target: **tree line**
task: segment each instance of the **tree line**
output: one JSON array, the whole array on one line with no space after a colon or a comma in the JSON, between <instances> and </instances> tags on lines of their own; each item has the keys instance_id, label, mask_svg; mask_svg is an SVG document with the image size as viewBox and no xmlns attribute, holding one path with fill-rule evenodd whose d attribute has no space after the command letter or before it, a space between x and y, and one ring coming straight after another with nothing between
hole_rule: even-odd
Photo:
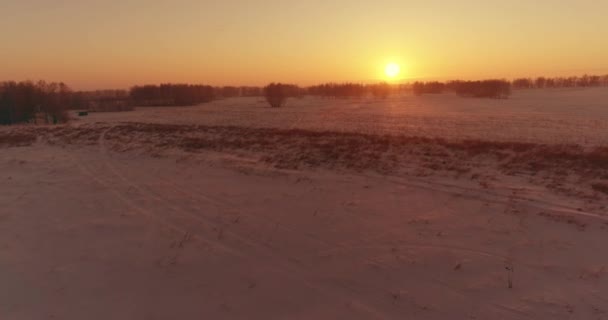
<instances>
[{"instance_id":1,"label":"tree line","mask_svg":"<svg viewBox=\"0 0 608 320\"><path fill-rule=\"evenodd\" d=\"M68 117L66 109L79 103L78 98L66 84L53 82L49 83L43 81L35 82L27 81L19 82L9 81L0 83L0 124L5 125L33 122L58 123L67 121Z\"/></svg>"},{"instance_id":2,"label":"tree line","mask_svg":"<svg viewBox=\"0 0 608 320\"><path fill-rule=\"evenodd\" d=\"M85 91L75 92L74 94L79 97L78 109L87 109L95 111L99 109L118 109L137 106L169 106L190 105L207 102L220 98L246 97L263 96L263 88L259 87L248 86L234 87L236 86L213 87L205 85L179 84L166 84L156 85L145 85L135 86L128 90L107 90Z\"/></svg>"},{"instance_id":3,"label":"tree line","mask_svg":"<svg viewBox=\"0 0 608 320\"><path fill-rule=\"evenodd\" d=\"M463 97L494 98L507 98L511 92L511 86L510 82L503 80L465 81L455 80L457 81L441 82L436 81L426 82L416 82L409 84L390 84L386 83L368 84L342 83L344 84L331 83L312 86L307 88L307 94L327 98L358 98L370 96L377 98L386 98L392 94L397 94L412 93L416 95L431 94L438 94L448 91L452 91Z\"/></svg>"},{"instance_id":4,"label":"tree line","mask_svg":"<svg viewBox=\"0 0 608 320\"><path fill-rule=\"evenodd\" d=\"M554 88L588 87L608 86L608 75L598 76L600 75L584 75L579 77L575 76L569 77L556 77L552 78L548 77L526 78L520 78L513 80L512 84L514 89L531 89Z\"/></svg>"},{"instance_id":5,"label":"tree line","mask_svg":"<svg viewBox=\"0 0 608 320\"><path fill-rule=\"evenodd\" d=\"M459 80L443 82L434 81L399 84L377 83L373 84L351 83L326 83L303 88L292 84L273 83L265 87L245 86L233 86L215 87L207 85L189 84L168 84L135 86L128 90L106 90L83 92L74 92L63 82L27 81L18 82L12 81L0 82L0 124L9 124L33 122L58 123L66 121L68 117L66 109L84 109L94 111L123 111L132 110L134 106L173 106L194 105L222 98L264 96L272 107L281 107L288 98L307 95L325 98L361 98L370 96L381 100L393 94L412 93L416 95L443 93L449 91L463 97L488 98L509 98L512 89L528 89L608 86L608 76L584 75L576 77L557 77L519 78L511 81L501 80L465 81Z\"/></svg>"},{"instance_id":6,"label":"tree line","mask_svg":"<svg viewBox=\"0 0 608 320\"><path fill-rule=\"evenodd\" d=\"M441 82L433 81L431 82L415 82L411 85L411 89L412 91L415 95L432 94L438 94L443 93L444 89L445 91L446 84Z\"/></svg>"},{"instance_id":7,"label":"tree line","mask_svg":"<svg viewBox=\"0 0 608 320\"><path fill-rule=\"evenodd\" d=\"M130 89L129 94L130 104L138 106L174 106L193 105L208 102L220 98L248 97L261 96L265 95L263 87L247 86L232 86L214 87L207 85L179 84L161 84L159 85L151 85L135 86Z\"/></svg>"},{"instance_id":8,"label":"tree line","mask_svg":"<svg viewBox=\"0 0 608 320\"><path fill-rule=\"evenodd\" d=\"M556 77L518 78L511 81L501 80L467 81L458 80L445 82L439 82L435 81L429 82L414 82L409 88L415 95L430 94L439 94L445 91L452 91L461 96L469 97L490 98L507 98L511 93L511 89L535 89L556 88L593 87L608 86L608 75L601 76L595 75L584 75L579 77L575 76L569 77Z\"/></svg>"},{"instance_id":9,"label":"tree line","mask_svg":"<svg viewBox=\"0 0 608 320\"><path fill-rule=\"evenodd\" d=\"M435 81L429 82L416 82L411 85L411 91L418 96L425 94L441 94L447 91L453 92L462 97L486 98L507 99L511 94L511 90L512 86L510 82L506 80L497 80L468 81L458 80L444 82L439 82Z\"/></svg>"},{"instance_id":10,"label":"tree line","mask_svg":"<svg viewBox=\"0 0 608 320\"><path fill-rule=\"evenodd\" d=\"M511 94L511 83L505 80L485 80L483 81L451 81L446 84L446 88L453 90L457 95L465 97L486 98L490 98L507 99Z\"/></svg>"},{"instance_id":11,"label":"tree line","mask_svg":"<svg viewBox=\"0 0 608 320\"><path fill-rule=\"evenodd\" d=\"M394 86L387 83L380 83L370 84L348 83L329 83L312 86L304 89L307 95L316 96L326 98L360 98L368 96L372 96L378 98L386 98L391 94L397 91L397 87Z\"/></svg>"},{"instance_id":12,"label":"tree line","mask_svg":"<svg viewBox=\"0 0 608 320\"><path fill-rule=\"evenodd\" d=\"M494 79L478 81L470 81L456 80L444 82L435 81L425 82L418 81L410 84L399 84L393 85L385 83L371 84L347 83L328 83L311 86L299 91L307 95L329 98L362 98L370 95L376 98L386 98L393 93L412 93L416 95L431 94L439 94L449 91L453 92L462 97L484 98L507 99L512 93L512 89L551 88L570 87L589 87L608 86L608 75L603 76L586 75L579 77L563 77L553 78L539 77L535 79L527 78L521 78L510 81L502 79ZM263 90L267 101L274 107L281 107L289 96L287 87L293 88L293 85L284 85L280 83L272 83Z\"/></svg>"},{"instance_id":13,"label":"tree line","mask_svg":"<svg viewBox=\"0 0 608 320\"><path fill-rule=\"evenodd\" d=\"M215 97L215 91L212 86L204 85L178 84L161 84L159 85L153 85L135 86L130 89L129 98L131 103L140 106L181 106L192 105L212 101Z\"/></svg>"}]
</instances>

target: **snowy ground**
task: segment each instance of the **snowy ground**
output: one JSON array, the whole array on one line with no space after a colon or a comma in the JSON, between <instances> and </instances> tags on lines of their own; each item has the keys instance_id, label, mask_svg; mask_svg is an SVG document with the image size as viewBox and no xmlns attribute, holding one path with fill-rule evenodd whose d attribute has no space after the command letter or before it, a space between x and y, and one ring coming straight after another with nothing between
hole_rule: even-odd
<instances>
[{"instance_id":1,"label":"snowy ground","mask_svg":"<svg viewBox=\"0 0 608 320\"><path fill-rule=\"evenodd\" d=\"M0 134L0 319L608 319L608 256L602 254L608 235L608 194L590 187L607 181L603 149L587 150L602 145L607 137L608 109L605 101L585 104L606 93L586 90L593 99L578 91L557 92L542 99L555 109L514 107L518 102L542 105L538 92L525 92L509 101L459 99L445 96L402 99L364 106L356 102L297 101L282 111L266 109L254 99L225 100L209 105L179 109L142 109L129 113L94 114L64 128L1 128ZM402 122L406 118L418 135L438 136L456 141L476 134L477 144L414 139L318 132L322 130L413 135ZM495 144L486 140L558 143L563 139L588 141L582 150L542 145ZM482 104L511 104L492 112L482 109ZM491 119L504 125L497 129L478 119ZM582 96L580 104L563 96ZM297 109L297 103L306 104L307 110ZM453 110L445 104L453 100Z\"/></svg>"},{"instance_id":2,"label":"snowy ground","mask_svg":"<svg viewBox=\"0 0 608 320\"><path fill-rule=\"evenodd\" d=\"M504 100L459 98L450 93L439 95L393 97L386 100L362 99L324 99L314 98L290 99L284 109L269 109L263 98L245 98L221 100L195 107L179 108L138 108L136 112L97 114L81 121L88 122L113 122L124 121L181 124L234 125L249 127L297 128L315 130L348 131L382 134L398 134L459 139L465 138L510 141L523 141L553 143L575 143L585 145L608 145L608 88L593 88L589 89L570 88L566 89L531 90L516 90L510 99Z\"/></svg>"}]
</instances>

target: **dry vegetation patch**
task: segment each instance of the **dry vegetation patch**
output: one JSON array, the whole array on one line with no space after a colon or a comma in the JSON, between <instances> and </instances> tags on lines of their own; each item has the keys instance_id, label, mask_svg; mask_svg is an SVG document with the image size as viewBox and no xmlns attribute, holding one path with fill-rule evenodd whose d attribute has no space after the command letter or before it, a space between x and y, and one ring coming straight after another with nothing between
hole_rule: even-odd
<instances>
[{"instance_id":1,"label":"dry vegetation patch","mask_svg":"<svg viewBox=\"0 0 608 320\"><path fill-rule=\"evenodd\" d=\"M8 132L0 132L0 147L15 147L28 146L32 144L36 141L37 137L36 135L28 132L14 132L10 131Z\"/></svg>"},{"instance_id":2,"label":"dry vegetation patch","mask_svg":"<svg viewBox=\"0 0 608 320\"><path fill-rule=\"evenodd\" d=\"M211 126L129 123L121 123L114 126L95 124L76 127L64 126L45 128L24 128L18 133L14 132L0 134L0 145L15 145L31 143L39 136L50 143L92 145L104 141L105 145L117 151L142 150L157 154L170 149L178 149L186 152L215 151L222 152L247 153L275 167L295 169L304 167L315 168L343 169L359 171L369 170L385 174L409 170L428 170L425 174L442 172L460 175L468 173L472 176L484 169L496 169L506 174L516 172L535 176L540 173L563 179L574 174L586 182L608 176L608 147L586 149L578 145L557 145L515 142L503 142L479 140L453 140L411 136L366 134L360 133L295 129L259 128L228 126ZM605 183L596 183L591 187L596 191L608 193L608 188Z\"/></svg>"},{"instance_id":3,"label":"dry vegetation patch","mask_svg":"<svg viewBox=\"0 0 608 320\"><path fill-rule=\"evenodd\" d=\"M596 191L608 194L608 183L602 182L597 182L599 183L594 183L592 184L592 188Z\"/></svg>"}]
</instances>

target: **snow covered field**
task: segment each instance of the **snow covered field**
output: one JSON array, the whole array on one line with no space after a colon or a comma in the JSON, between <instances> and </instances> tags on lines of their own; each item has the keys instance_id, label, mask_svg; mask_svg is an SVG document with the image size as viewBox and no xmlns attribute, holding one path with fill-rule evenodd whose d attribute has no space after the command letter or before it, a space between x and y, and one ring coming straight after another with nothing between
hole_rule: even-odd
<instances>
[{"instance_id":1,"label":"snow covered field","mask_svg":"<svg viewBox=\"0 0 608 320\"><path fill-rule=\"evenodd\" d=\"M608 89L549 91L517 91L511 100L460 99L451 95L392 98L386 101L293 99L285 109L270 109L257 98L230 99L188 108L139 108L133 112L92 114L63 127L0 127L0 319L603 319L608 317L608 256L603 254L608 235Z\"/></svg>"},{"instance_id":2,"label":"snow covered field","mask_svg":"<svg viewBox=\"0 0 608 320\"><path fill-rule=\"evenodd\" d=\"M95 121L112 122L125 121L182 124L231 125L251 127L295 128L315 130L348 131L382 134L400 134L430 137L483 139L509 141L527 141L551 143L575 143L587 145L608 144L608 88L567 88L540 90L516 90L510 99L504 100L459 98L450 93L438 95L392 97L386 100L364 99L331 99L309 98L288 100L287 107L280 109L270 109L263 98L242 98L221 100L195 107L177 108L138 108L136 112L97 114L82 121Z\"/></svg>"}]
</instances>

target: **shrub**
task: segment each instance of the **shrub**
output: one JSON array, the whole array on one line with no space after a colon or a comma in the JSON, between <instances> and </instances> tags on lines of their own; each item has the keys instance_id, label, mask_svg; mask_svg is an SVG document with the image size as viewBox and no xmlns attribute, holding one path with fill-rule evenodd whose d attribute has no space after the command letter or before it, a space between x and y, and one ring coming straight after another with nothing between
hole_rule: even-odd
<instances>
[{"instance_id":1,"label":"shrub","mask_svg":"<svg viewBox=\"0 0 608 320\"><path fill-rule=\"evenodd\" d=\"M294 96L298 95L298 86L279 83L272 83L264 88L264 95L267 101L271 107L276 108L282 107L290 96Z\"/></svg>"}]
</instances>

